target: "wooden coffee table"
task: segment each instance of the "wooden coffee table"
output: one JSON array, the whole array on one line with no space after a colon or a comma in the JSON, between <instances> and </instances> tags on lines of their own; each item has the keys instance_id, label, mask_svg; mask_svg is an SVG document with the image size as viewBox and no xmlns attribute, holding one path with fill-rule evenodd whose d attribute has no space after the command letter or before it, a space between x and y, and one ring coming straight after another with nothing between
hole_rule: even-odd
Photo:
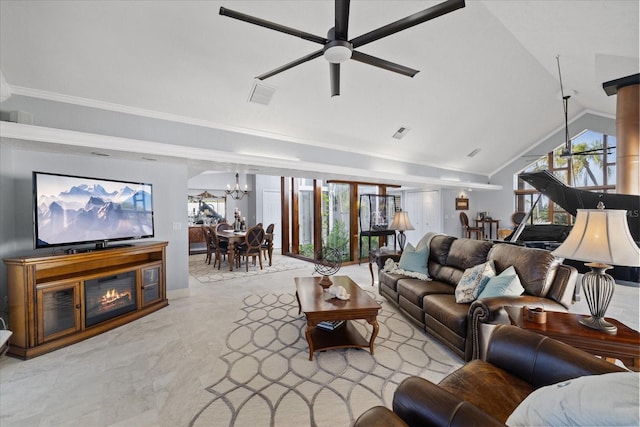
<instances>
[{"instance_id":1,"label":"wooden coffee table","mask_svg":"<svg viewBox=\"0 0 640 427\"><path fill-rule=\"evenodd\" d=\"M344 348L369 348L370 352L374 354L374 342L379 330L379 325L377 321L377 313L382 307L347 276L332 276L331 280L334 285L343 286L350 295L350 300L341 300L333 297L319 285L321 277L295 277L296 295L299 306L299 313L305 313L307 324L305 334L309 347L309 361L313 360L313 353L317 351ZM374 328L368 342L361 334L348 320L364 319ZM316 327L320 321L334 321L336 320L345 320L345 324L332 331L327 331Z\"/></svg>"},{"instance_id":2,"label":"wooden coffee table","mask_svg":"<svg viewBox=\"0 0 640 427\"><path fill-rule=\"evenodd\" d=\"M579 319L590 316L570 313L547 311L547 323L541 324L529 321L524 318L522 307L510 306L504 306L512 324L524 329L528 329L578 348L594 355L600 356L606 359L618 359L628 368L636 371L640 371L640 333L614 319L608 318L606 319L618 328L616 333L608 333L589 328L579 323Z\"/></svg>"}]
</instances>

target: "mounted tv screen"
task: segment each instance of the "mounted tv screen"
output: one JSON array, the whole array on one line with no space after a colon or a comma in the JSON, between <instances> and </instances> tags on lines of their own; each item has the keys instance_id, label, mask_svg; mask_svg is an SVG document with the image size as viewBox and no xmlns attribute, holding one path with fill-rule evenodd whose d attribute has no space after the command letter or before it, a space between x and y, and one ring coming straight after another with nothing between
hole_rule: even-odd
<instances>
[{"instance_id":1,"label":"mounted tv screen","mask_svg":"<svg viewBox=\"0 0 640 427\"><path fill-rule=\"evenodd\" d=\"M38 172L33 172L34 218L34 246L38 248L89 243L97 243L96 247L104 247L111 241L148 238L154 236L153 195L151 184Z\"/></svg>"}]
</instances>

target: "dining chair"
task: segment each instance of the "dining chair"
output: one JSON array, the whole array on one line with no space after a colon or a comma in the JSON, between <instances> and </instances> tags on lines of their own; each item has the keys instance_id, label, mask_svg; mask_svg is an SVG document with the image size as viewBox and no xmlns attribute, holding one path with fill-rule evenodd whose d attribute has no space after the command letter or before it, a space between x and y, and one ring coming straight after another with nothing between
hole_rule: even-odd
<instances>
[{"instance_id":1,"label":"dining chair","mask_svg":"<svg viewBox=\"0 0 640 427\"><path fill-rule=\"evenodd\" d=\"M212 251L215 255L214 260L214 269L217 261L219 271L221 267L221 261L227 257L228 253L228 242L220 240L215 227L209 225L209 233L211 241ZM209 263L210 265L210 258Z\"/></svg>"},{"instance_id":2,"label":"dining chair","mask_svg":"<svg viewBox=\"0 0 640 427\"><path fill-rule=\"evenodd\" d=\"M265 260L267 260L267 255L269 262L269 266L272 266L273 242L273 235L275 224L271 223L267 227L265 231L264 241L262 242L261 249Z\"/></svg>"},{"instance_id":3,"label":"dining chair","mask_svg":"<svg viewBox=\"0 0 640 427\"><path fill-rule=\"evenodd\" d=\"M211 230L209 226L204 226L203 224L202 228L202 232L205 237L206 249L206 254L205 263L210 264L212 255L215 253L215 247Z\"/></svg>"},{"instance_id":4,"label":"dining chair","mask_svg":"<svg viewBox=\"0 0 640 427\"><path fill-rule=\"evenodd\" d=\"M224 230L229 230L233 229L232 225L226 222L220 222L216 227L216 228L218 232Z\"/></svg>"},{"instance_id":5,"label":"dining chair","mask_svg":"<svg viewBox=\"0 0 640 427\"><path fill-rule=\"evenodd\" d=\"M465 233L464 237L471 238L471 233L475 233L475 239L482 239L484 235L484 227L473 227L469 225L469 221L468 217L465 212L460 212L460 220L463 228L463 232Z\"/></svg>"},{"instance_id":6,"label":"dining chair","mask_svg":"<svg viewBox=\"0 0 640 427\"><path fill-rule=\"evenodd\" d=\"M248 272L249 257L251 257L255 265L256 256L259 261L260 269L263 269L261 246L265 235L265 231L260 224L252 227L246 232L245 241L243 244L236 246L234 253L236 258L236 265L240 265L242 256L245 260L246 271Z\"/></svg>"}]
</instances>

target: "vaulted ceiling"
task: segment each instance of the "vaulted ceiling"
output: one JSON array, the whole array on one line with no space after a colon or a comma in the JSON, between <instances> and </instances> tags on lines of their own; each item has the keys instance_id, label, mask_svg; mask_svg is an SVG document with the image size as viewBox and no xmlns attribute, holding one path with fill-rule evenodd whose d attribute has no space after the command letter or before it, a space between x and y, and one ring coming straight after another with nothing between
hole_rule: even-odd
<instances>
[{"instance_id":1,"label":"vaulted ceiling","mask_svg":"<svg viewBox=\"0 0 640 427\"><path fill-rule=\"evenodd\" d=\"M247 102L255 77L319 49L318 44L218 15L221 6L324 37L334 21L333 1L95 1L1 1L0 68L15 93L51 93L160 113L243 134L266 136L295 143L294 153L283 153L264 145L253 150L266 157L292 155L305 161L305 149L320 147L413 163L490 176L564 123L556 57L560 57L565 94L571 95L569 118L588 111L614 118L616 97L607 97L602 88L602 82L638 73L639 32L638 1L549 1L469 1L464 8L361 47L362 52L420 70L413 79L351 60L342 65L340 97L330 97L328 62L321 57L281 73L262 82L276 90L268 106ZM349 38L356 36L439 3L435 1L376 1L351 1ZM391 138L399 127L411 128L402 141ZM466 155L479 149L474 157Z\"/></svg>"}]
</instances>

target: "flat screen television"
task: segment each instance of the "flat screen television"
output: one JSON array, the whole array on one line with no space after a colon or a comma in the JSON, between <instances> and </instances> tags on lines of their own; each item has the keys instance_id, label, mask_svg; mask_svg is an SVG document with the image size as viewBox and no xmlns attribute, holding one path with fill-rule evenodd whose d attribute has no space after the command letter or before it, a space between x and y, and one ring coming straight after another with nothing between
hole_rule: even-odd
<instances>
[{"instance_id":1,"label":"flat screen television","mask_svg":"<svg viewBox=\"0 0 640 427\"><path fill-rule=\"evenodd\" d=\"M110 242L154 237L153 193L152 184L39 172L33 172L34 248L96 243L96 248L108 247Z\"/></svg>"}]
</instances>

